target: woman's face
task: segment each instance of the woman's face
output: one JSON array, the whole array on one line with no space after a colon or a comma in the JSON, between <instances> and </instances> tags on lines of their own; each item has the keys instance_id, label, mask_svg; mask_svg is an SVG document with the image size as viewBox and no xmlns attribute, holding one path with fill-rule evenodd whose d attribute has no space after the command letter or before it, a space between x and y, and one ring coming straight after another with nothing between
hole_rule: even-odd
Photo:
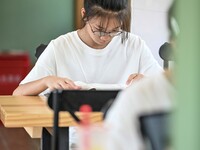
<instances>
[{"instance_id":1,"label":"woman's face","mask_svg":"<svg viewBox=\"0 0 200 150\"><path fill-rule=\"evenodd\" d=\"M88 33L91 38L93 42L94 47L95 45L100 48L103 48L107 46L114 36L113 35L122 33L121 32L121 25L119 21L114 18L113 18L102 20L102 18L93 18L88 21L87 20L86 26Z\"/></svg>"}]
</instances>

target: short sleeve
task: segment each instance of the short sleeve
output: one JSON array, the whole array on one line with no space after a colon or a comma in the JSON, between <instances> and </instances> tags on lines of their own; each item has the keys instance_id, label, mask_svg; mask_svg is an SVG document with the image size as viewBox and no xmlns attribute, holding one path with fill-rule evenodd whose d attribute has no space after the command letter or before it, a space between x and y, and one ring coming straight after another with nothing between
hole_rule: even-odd
<instances>
[{"instance_id":1,"label":"short sleeve","mask_svg":"<svg viewBox=\"0 0 200 150\"><path fill-rule=\"evenodd\" d=\"M53 42L54 41L50 42L46 49L44 51L41 55L37 61L35 65L26 77L22 80L20 84L24 84L29 82L37 80L50 75L55 75L56 73L56 62L54 52L54 46Z\"/></svg>"},{"instance_id":2,"label":"short sleeve","mask_svg":"<svg viewBox=\"0 0 200 150\"><path fill-rule=\"evenodd\" d=\"M152 54L150 50L147 46L145 42L143 41L142 40L141 50L140 61L139 66L140 64L140 68L139 72L143 74L150 75L156 74L164 71L163 70L162 68L158 63Z\"/></svg>"}]
</instances>

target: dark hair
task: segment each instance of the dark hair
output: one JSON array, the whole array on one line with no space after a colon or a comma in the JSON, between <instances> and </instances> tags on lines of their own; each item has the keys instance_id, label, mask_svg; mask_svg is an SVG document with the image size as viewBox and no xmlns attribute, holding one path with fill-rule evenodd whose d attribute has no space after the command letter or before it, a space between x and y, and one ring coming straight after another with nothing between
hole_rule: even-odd
<instances>
[{"instance_id":1,"label":"dark hair","mask_svg":"<svg viewBox=\"0 0 200 150\"><path fill-rule=\"evenodd\" d=\"M84 0L85 15L84 15L82 19L84 23L84 24L89 20L94 17L98 17L102 18L102 22L103 22L105 18L116 18L120 23L121 21L122 25L121 29L127 32L122 33L122 44L128 37L128 33L130 30L131 13L130 6L130 0Z\"/></svg>"}]
</instances>

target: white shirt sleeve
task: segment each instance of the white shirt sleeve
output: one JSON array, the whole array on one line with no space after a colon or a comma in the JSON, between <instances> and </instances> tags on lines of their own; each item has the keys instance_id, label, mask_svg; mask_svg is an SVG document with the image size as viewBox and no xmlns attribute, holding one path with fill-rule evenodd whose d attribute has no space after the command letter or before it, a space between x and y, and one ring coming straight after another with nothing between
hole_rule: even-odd
<instances>
[{"instance_id":1,"label":"white shirt sleeve","mask_svg":"<svg viewBox=\"0 0 200 150\"><path fill-rule=\"evenodd\" d=\"M163 71L162 67L161 67L155 59L150 50L147 46L145 42L142 40L143 43L141 47L141 53L140 62L139 66L140 64L140 68L139 72L143 72L141 73L148 75L156 74Z\"/></svg>"},{"instance_id":2,"label":"white shirt sleeve","mask_svg":"<svg viewBox=\"0 0 200 150\"><path fill-rule=\"evenodd\" d=\"M37 80L50 75L55 75L56 71L55 66L56 60L55 62L54 47L53 42L50 42L46 49L44 51L40 56L37 61L35 65L29 73L20 83L21 84L22 84L33 81Z\"/></svg>"}]
</instances>

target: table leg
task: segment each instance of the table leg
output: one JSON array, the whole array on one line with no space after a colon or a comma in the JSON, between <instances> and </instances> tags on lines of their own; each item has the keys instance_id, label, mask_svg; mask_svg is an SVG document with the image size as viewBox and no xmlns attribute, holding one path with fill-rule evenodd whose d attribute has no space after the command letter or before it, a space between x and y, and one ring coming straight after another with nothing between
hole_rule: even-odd
<instances>
[{"instance_id":1,"label":"table leg","mask_svg":"<svg viewBox=\"0 0 200 150\"><path fill-rule=\"evenodd\" d=\"M69 150L69 127L60 127L59 130L59 136L58 140L59 144L59 150ZM42 132L41 143L41 150L51 150L51 139L52 137L51 132L50 134L46 128L43 128Z\"/></svg>"}]
</instances>

